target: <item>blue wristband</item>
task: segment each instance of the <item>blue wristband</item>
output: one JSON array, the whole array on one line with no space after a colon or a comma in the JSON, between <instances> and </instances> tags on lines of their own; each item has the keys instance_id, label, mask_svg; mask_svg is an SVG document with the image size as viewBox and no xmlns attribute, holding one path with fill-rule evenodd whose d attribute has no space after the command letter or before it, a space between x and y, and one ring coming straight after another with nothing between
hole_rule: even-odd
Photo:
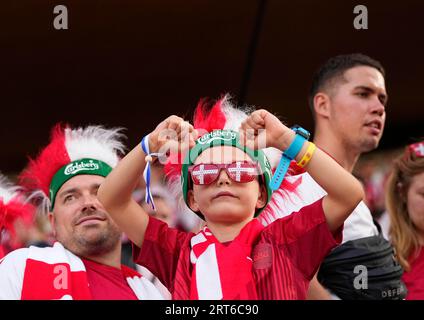
<instances>
[{"instance_id":1,"label":"blue wristband","mask_svg":"<svg viewBox=\"0 0 424 320\"><path fill-rule=\"evenodd\" d=\"M290 165L291 160L295 159L298 154L301 150L306 140L307 140L304 135L310 135L307 131L301 128L296 128L296 134L294 139L287 150L283 153L280 161L269 184L272 191L276 191L280 186L287 172ZM301 130L301 134L297 133Z\"/></svg>"},{"instance_id":2,"label":"blue wristband","mask_svg":"<svg viewBox=\"0 0 424 320\"><path fill-rule=\"evenodd\" d=\"M280 186L285 176L290 165L291 159L290 159L283 154L280 161L278 166L269 184L270 187L273 192L277 190Z\"/></svg>"},{"instance_id":3,"label":"blue wristband","mask_svg":"<svg viewBox=\"0 0 424 320\"><path fill-rule=\"evenodd\" d=\"M290 145L288 149L285 152L284 150L284 155L291 160L295 159L298 154L301 150L306 140L304 137L296 133L295 137L293 141Z\"/></svg>"}]
</instances>

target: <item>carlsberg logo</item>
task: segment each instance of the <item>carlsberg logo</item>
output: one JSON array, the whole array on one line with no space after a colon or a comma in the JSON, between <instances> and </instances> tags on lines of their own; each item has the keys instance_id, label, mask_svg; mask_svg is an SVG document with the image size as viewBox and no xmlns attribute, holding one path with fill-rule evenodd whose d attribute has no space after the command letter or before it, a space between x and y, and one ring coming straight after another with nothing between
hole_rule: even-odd
<instances>
[{"instance_id":1,"label":"carlsberg logo","mask_svg":"<svg viewBox=\"0 0 424 320\"><path fill-rule=\"evenodd\" d=\"M201 144L208 144L215 140L223 140L230 141L236 139L236 134L235 132L219 130L217 130L210 133L206 134L200 138L199 137L198 143Z\"/></svg>"},{"instance_id":2,"label":"carlsberg logo","mask_svg":"<svg viewBox=\"0 0 424 320\"><path fill-rule=\"evenodd\" d=\"M80 171L88 171L97 170L99 169L99 165L91 160L87 161L89 162L80 161L82 162L75 162L70 164L65 168L64 173L66 175L73 175Z\"/></svg>"}]
</instances>

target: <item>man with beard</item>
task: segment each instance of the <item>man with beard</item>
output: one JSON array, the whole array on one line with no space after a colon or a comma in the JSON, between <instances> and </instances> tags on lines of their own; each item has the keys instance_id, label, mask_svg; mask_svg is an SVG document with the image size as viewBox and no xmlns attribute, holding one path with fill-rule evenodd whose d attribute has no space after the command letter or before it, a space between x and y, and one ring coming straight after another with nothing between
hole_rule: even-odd
<instances>
[{"instance_id":1,"label":"man with beard","mask_svg":"<svg viewBox=\"0 0 424 320\"><path fill-rule=\"evenodd\" d=\"M119 153L123 152L122 135L119 129L106 129L100 126L73 129L68 126L57 125L53 130L50 144L44 148L38 157L30 162L29 166L21 175L21 183L31 194L30 199L36 200L40 210L48 214L56 240L53 247L46 248L30 247L13 251L0 261L0 299L55 299L114 300L163 299L154 285L135 271L121 264L121 232L97 199L97 189L119 160Z\"/></svg>"}]
</instances>

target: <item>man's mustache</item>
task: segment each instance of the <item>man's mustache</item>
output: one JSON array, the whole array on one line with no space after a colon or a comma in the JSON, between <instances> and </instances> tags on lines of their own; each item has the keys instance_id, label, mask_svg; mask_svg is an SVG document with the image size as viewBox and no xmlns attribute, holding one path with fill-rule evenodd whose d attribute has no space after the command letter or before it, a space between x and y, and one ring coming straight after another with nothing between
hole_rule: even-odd
<instances>
[{"instance_id":1,"label":"man's mustache","mask_svg":"<svg viewBox=\"0 0 424 320\"><path fill-rule=\"evenodd\" d=\"M84 220L88 218L93 218L101 220L107 220L109 219L108 215L104 212L99 210L86 210L78 215L72 220L72 224L75 225L79 224L80 223Z\"/></svg>"}]
</instances>

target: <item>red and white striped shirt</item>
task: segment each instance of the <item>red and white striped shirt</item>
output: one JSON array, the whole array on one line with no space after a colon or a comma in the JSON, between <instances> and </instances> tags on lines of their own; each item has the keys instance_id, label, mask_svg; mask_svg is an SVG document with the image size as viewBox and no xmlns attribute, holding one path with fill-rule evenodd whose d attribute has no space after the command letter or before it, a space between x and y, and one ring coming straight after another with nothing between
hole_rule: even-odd
<instances>
[{"instance_id":1,"label":"red and white striped shirt","mask_svg":"<svg viewBox=\"0 0 424 320\"><path fill-rule=\"evenodd\" d=\"M252 255L253 265L252 270L257 294L259 299L269 300L280 299L305 299L309 282L317 270L321 262L331 249L340 243L342 239L342 227L333 235L327 225L322 206L322 199L312 204L304 207L298 212L277 220L263 229L252 249ZM146 267L159 278L172 294L174 299L189 299L192 268L190 261L190 240L195 234L170 228L164 223L154 218L150 217L143 244L141 249L134 245L134 250L133 254L135 262Z\"/></svg>"}]
</instances>

